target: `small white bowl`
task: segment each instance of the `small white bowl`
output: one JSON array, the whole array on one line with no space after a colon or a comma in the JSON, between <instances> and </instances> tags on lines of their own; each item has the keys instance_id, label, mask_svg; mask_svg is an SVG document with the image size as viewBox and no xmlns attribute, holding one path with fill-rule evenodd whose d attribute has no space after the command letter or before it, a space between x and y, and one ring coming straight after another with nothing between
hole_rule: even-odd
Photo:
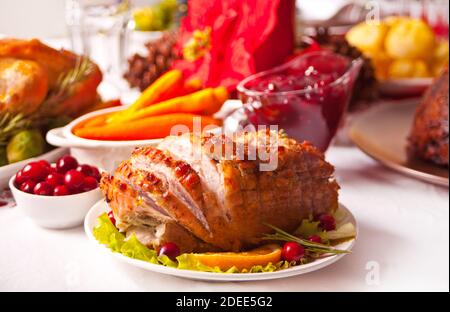
<instances>
[{"instance_id":1,"label":"small white bowl","mask_svg":"<svg viewBox=\"0 0 450 312\"><path fill-rule=\"evenodd\" d=\"M20 209L38 225L45 228L56 229L61 229L74 227L82 224L86 214L92 206L102 198L102 193L99 187L90 191L72 195L60 196L46 196L30 194L19 190L14 184L15 175L13 175L9 181L9 185L17 205L18 209Z\"/></svg>"}]
</instances>

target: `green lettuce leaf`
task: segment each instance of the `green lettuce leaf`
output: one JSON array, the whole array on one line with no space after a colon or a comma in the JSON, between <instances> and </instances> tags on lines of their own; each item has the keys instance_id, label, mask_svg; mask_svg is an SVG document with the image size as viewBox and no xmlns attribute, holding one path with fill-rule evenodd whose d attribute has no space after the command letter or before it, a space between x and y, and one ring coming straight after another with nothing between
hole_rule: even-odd
<instances>
[{"instance_id":1,"label":"green lettuce leaf","mask_svg":"<svg viewBox=\"0 0 450 312\"><path fill-rule=\"evenodd\" d=\"M135 259L137 259L153 263L158 263L156 251L150 249L141 243L134 234L126 240L123 244L120 250L121 253L126 256Z\"/></svg>"},{"instance_id":2,"label":"green lettuce leaf","mask_svg":"<svg viewBox=\"0 0 450 312\"><path fill-rule=\"evenodd\" d=\"M312 218L310 219L304 219L299 227L295 232L296 235L302 237L306 239L313 235L318 235L324 242L328 241L328 239L326 231L323 231L319 226L320 222L318 221L313 221Z\"/></svg>"},{"instance_id":3,"label":"green lettuce leaf","mask_svg":"<svg viewBox=\"0 0 450 312\"><path fill-rule=\"evenodd\" d=\"M158 262L156 263L169 267L176 268L178 267L178 263L175 261L171 260L168 256L164 255L160 255L162 256L158 256L157 260Z\"/></svg>"},{"instance_id":4,"label":"green lettuce leaf","mask_svg":"<svg viewBox=\"0 0 450 312\"><path fill-rule=\"evenodd\" d=\"M326 233L329 240L336 240L347 239L352 238L356 236L356 230L355 226L351 223L349 222L339 226L336 230L330 231Z\"/></svg>"},{"instance_id":5,"label":"green lettuce leaf","mask_svg":"<svg viewBox=\"0 0 450 312\"><path fill-rule=\"evenodd\" d=\"M125 236L121 233L118 230L112 223L106 213L103 213L98 219L98 225L93 231L94 236L100 243L105 245L109 247L112 251L116 252L120 252L122 246L125 240Z\"/></svg>"},{"instance_id":6,"label":"green lettuce leaf","mask_svg":"<svg viewBox=\"0 0 450 312\"><path fill-rule=\"evenodd\" d=\"M208 272L213 272L220 273L223 271L219 269L221 268L215 267L210 267L205 265L200 262L191 254L186 253L177 257L178 264L177 268L181 269Z\"/></svg>"},{"instance_id":7,"label":"green lettuce leaf","mask_svg":"<svg viewBox=\"0 0 450 312\"><path fill-rule=\"evenodd\" d=\"M353 224L349 222L343 223L346 215L344 209L338 209L333 215L336 221L337 229L332 231L325 231L321 229L319 225L321 223L318 221L314 221L312 216L308 219L304 219L301 224L297 229L294 234L297 236L305 238L305 239L313 235L317 235L326 243L330 241L354 238L356 235L356 229Z\"/></svg>"}]
</instances>

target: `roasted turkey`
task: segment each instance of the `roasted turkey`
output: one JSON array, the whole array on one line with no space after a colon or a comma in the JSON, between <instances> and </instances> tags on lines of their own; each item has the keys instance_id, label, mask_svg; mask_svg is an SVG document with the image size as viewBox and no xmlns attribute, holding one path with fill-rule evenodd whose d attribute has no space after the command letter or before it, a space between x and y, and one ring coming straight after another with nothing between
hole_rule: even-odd
<instances>
[{"instance_id":1,"label":"roasted turkey","mask_svg":"<svg viewBox=\"0 0 450 312\"><path fill-rule=\"evenodd\" d=\"M442 73L424 95L422 101L416 111L409 139L409 153L436 164L448 167L449 163L449 72L447 67Z\"/></svg>"},{"instance_id":2,"label":"roasted turkey","mask_svg":"<svg viewBox=\"0 0 450 312\"><path fill-rule=\"evenodd\" d=\"M267 223L289 232L294 231L305 217L336 211L338 204L338 185L333 178L334 168L324 160L323 153L308 143L299 143L282 132L267 131L247 132L231 137L213 134L172 136L165 139L156 147L137 147L129 159L121 163L113 176L104 173L100 185L115 216L117 227L128 235L136 234L138 239L150 247L155 248L167 242L175 242L183 252L224 251L238 251L256 246L261 243L261 235L272 232ZM267 170L271 158L267 155L276 156L276 166Z\"/></svg>"},{"instance_id":3,"label":"roasted turkey","mask_svg":"<svg viewBox=\"0 0 450 312\"><path fill-rule=\"evenodd\" d=\"M69 51L53 49L36 39L27 40L15 39L0 39L0 111L6 111L28 115L40 110L49 94L53 92L63 92L58 99L58 104L47 108L46 117L63 115L75 117L98 102L97 87L102 79L102 73L96 64ZM75 69L80 60L87 61L86 71L78 78ZM71 85L66 85L59 79L71 73L74 81Z\"/></svg>"}]
</instances>

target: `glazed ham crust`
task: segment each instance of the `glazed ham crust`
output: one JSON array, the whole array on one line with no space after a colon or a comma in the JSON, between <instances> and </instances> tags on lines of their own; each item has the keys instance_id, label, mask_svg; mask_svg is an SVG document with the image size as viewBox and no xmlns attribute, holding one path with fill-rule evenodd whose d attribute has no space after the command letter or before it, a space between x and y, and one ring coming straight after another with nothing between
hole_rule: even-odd
<instances>
[{"instance_id":1,"label":"glazed ham crust","mask_svg":"<svg viewBox=\"0 0 450 312\"><path fill-rule=\"evenodd\" d=\"M178 244L182 250L197 251L211 250L238 251L262 244L261 235L272 232L267 223L289 232L294 231L305 217L332 212L338 208L338 185L333 178L334 168L324 160L323 154L309 143L299 143L278 132L261 131L257 133L245 133L233 139L222 136L209 134L201 137L191 134L164 139L158 147L137 148L130 158L122 163L113 176L103 176L101 187L114 212L119 229L126 232L138 228L141 236L146 238L145 244L156 248L164 241L172 241ZM270 171L261 171L261 164L268 159L251 158L252 143L261 147L261 139L268 142L269 138L276 139L264 147L268 150L275 148L277 152L277 167ZM178 229L183 235L170 237L167 224ZM233 141L230 156L223 153L229 139ZM222 153L210 147L223 146ZM238 150L243 151L243 160L238 157Z\"/></svg>"}]
</instances>

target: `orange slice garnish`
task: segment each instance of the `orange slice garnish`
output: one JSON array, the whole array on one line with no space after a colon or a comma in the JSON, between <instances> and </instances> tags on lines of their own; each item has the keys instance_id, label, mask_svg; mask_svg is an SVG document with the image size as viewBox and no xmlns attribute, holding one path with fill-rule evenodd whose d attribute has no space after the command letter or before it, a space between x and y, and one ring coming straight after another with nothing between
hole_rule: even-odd
<instances>
[{"instance_id":1,"label":"orange slice garnish","mask_svg":"<svg viewBox=\"0 0 450 312\"><path fill-rule=\"evenodd\" d=\"M242 252L228 252L206 253L192 254L193 257L201 263L210 267L218 267L222 270L227 270L233 267L235 267L240 270L245 269L249 269L256 265L260 265L264 266L270 263L275 264L281 260L281 247L275 244L268 245L265 245L250 251Z\"/></svg>"}]
</instances>

